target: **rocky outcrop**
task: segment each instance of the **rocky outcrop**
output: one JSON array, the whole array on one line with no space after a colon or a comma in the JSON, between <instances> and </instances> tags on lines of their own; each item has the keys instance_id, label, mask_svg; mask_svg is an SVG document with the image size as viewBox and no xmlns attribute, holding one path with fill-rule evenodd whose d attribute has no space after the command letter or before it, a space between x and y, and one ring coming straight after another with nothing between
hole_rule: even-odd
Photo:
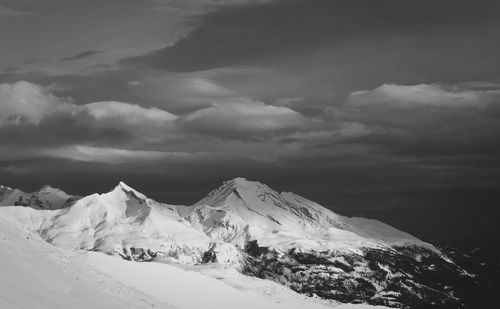
<instances>
[{"instance_id":1,"label":"rocky outcrop","mask_svg":"<svg viewBox=\"0 0 500 309\"><path fill-rule=\"evenodd\" d=\"M438 308L459 308L461 303L454 288L456 282L462 280L471 280L470 276L459 267L443 258L433 251L418 247L400 247L389 250L385 248L379 249L367 248L359 252L311 251L292 249L286 252L259 247L255 242L246 248L247 253L243 273L249 275L271 280L281 283L300 293L346 303L364 303L404 308L415 308L432 305Z\"/></svg>"}]
</instances>

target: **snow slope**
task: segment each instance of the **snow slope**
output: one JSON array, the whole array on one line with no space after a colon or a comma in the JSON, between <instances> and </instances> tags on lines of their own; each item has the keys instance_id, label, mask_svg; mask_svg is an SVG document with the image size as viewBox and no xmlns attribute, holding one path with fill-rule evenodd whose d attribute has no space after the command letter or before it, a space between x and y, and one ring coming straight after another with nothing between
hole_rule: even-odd
<instances>
[{"instance_id":1,"label":"snow slope","mask_svg":"<svg viewBox=\"0 0 500 309\"><path fill-rule=\"evenodd\" d=\"M263 184L241 178L237 178L226 182L219 188L209 193L207 197L192 206L169 206L191 223L193 227L203 232L212 238L232 243L242 248L247 240L257 240L260 245L285 250L292 248L298 248L318 250L356 250L360 248L405 245L416 245L435 249L431 245L423 242L409 234L405 233L379 221L361 218L350 218L338 215L320 205L295 194L287 192L279 193Z\"/></svg>"},{"instance_id":2,"label":"snow slope","mask_svg":"<svg viewBox=\"0 0 500 309\"><path fill-rule=\"evenodd\" d=\"M200 268L193 267L189 269L158 263L136 263L95 252L73 251L52 247L28 229L19 225L18 219L2 209L0 219L0 307L6 309L73 308L77 309L90 308L178 308L182 309L197 308L213 309L238 308L262 308L266 309L293 308L318 309L334 307L340 309L383 308L364 305L327 305L316 299L304 297L274 283L256 278L241 280L240 274L226 269ZM33 210L26 209L25 214L29 215Z\"/></svg>"},{"instance_id":3,"label":"snow slope","mask_svg":"<svg viewBox=\"0 0 500 309\"><path fill-rule=\"evenodd\" d=\"M43 309L72 308L76 309L99 308L103 309L144 308L175 308L167 303L158 301L149 295L129 287L81 262L82 258L82 253L66 251L49 245L26 228L21 228L15 220L2 213L0 220L0 309Z\"/></svg>"}]
</instances>

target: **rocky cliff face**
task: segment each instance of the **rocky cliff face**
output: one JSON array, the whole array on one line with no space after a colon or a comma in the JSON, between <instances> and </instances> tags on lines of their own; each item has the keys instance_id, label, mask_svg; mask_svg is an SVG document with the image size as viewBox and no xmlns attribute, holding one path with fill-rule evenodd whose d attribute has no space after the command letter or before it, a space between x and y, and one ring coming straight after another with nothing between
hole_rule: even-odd
<instances>
[{"instance_id":1,"label":"rocky cliff face","mask_svg":"<svg viewBox=\"0 0 500 309\"><path fill-rule=\"evenodd\" d=\"M471 276L451 262L445 260L435 252L428 249L417 246L382 248L364 248L361 253L356 253L329 251L302 250L292 249L286 252L260 248L260 252L256 253L255 248L249 251L243 273L275 281L285 285L298 292L308 295L349 303L364 303L394 307L407 307L412 308L425 307L431 305L437 308L461 308L461 300L456 294L455 287L457 280L470 280Z\"/></svg>"}]
</instances>

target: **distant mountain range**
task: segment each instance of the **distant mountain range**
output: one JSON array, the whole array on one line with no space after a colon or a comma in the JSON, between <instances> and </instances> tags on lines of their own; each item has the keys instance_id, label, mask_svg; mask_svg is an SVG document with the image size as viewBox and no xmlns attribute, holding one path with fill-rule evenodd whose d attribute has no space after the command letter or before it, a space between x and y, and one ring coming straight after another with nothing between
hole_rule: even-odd
<instances>
[{"instance_id":1,"label":"distant mountain range","mask_svg":"<svg viewBox=\"0 0 500 309\"><path fill-rule=\"evenodd\" d=\"M68 206L81 197L75 196L70 196L60 189L54 188L47 185L34 192L28 193L22 191L18 189L14 189L6 186L0 185L0 206L28 206L37 209L53 210L58 209L62 209Z\"/></svg>"},{"instance_id":2,"label":"distant mountain range","mask_svg":"<svg viewBox=\"0 0 500 309\"><path fill-rule=\"evenodd\" d=\"M18 223L37 233L50 244L67 249L97 251L135 261L153 261L167 263L195 264L208 261L215 261L233 268L244 274L274 281L305 295L343 302L415 308L429 306L456 308L462 306L458 288L463 286L462 282L472 280L473 276L458 266L442 252L432 245L376 220L341 216L316 203L292 193L278 193L264 184L240 178L227 181L193 206L170 205L157 202L121 182L111 192L83 197L72 196L59 189L46 186L35 192L27 193L4 186L0 187L0 207L0 216L11 216Z\"/></svg>"}]
</instances>

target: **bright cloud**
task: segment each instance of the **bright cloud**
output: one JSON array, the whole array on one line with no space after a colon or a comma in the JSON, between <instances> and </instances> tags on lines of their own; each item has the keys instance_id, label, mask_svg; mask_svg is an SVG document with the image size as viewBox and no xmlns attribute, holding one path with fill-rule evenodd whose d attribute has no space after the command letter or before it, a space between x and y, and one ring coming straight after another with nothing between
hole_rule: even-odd
<instances>
[{"instance_id":1,"label":"bright cloud","mask_svg":"<svg viewBox=\"0 0 500 309\"><path fill-rule=\"evenodd\" d=\"M268 105L262 102L245 98L241 98L236 100L223 102L214 102L211 107L200 109L184 116L180 118L180 123L188 129L200 133L205 133L213 135L224 136L258 135L300 130L305 130L314 126L319 126L320 124L287 107Z\"/></svg>"},{"instance_id":2,"label":"bright cloud","mask_svg":"<svg viewBox=\"0 0 500 309\"><path fill-rule=\"evenodd\" d=\"M118 164L126 162L139 162L143 160L156 160L162 158L165 154L155 151L136 151L123 149L91 147L89 146L77 145L75 146L63 147L52 149L48 149L43 151L44 154L50 157L68 159L76 161L105 163L108 164Z\"/></svg>"},{"instance_id":3,"label":"bright cloud","mask_svg":"<svg viewBox=\"0 0 500 309\"><path fill-rule=\"evenodd\" d=\"M46 116L52 114L69 110L75 107L69 99L62 99L53 95L44 88L38 85L27 82L21 81L10 84L0 84L0 125L13 124L22 124L24 123L37 124Z\"/></svg>"},{"instance_id":4,"label":"bright cloud","mask_svg":"<svg viewBox=\"0 0 500 309\"><path fill-rule=\"evenodd\" d=\"M492 90L486 91L455 88L447 89L437 85L426 84L412 85L405 85L385 84L372 90L365 90L353 92L348 95L347 100L348 106L357 107L383 105L398 108L438 107L447 107L451 108L466 107L473 107L482 108L491 101L491 97L496 96L500 96L500 90Z\"/></svg>"},{"instance_id":5,"label":"bright cloud","mask_svg":"<svg viewBox=\"0 0 500 309\"><path fill-rule=\"evenodd\" d=\"M177 116L163 110L156 108L144 108L138 105L112 101L106 101L102 102L97 102L86 104L76 109L75 114L77 120L80 124L103 128L121 128L133 131L142 132L148 129L154 130L155 128L160 130L170 128Z\"/></svg>"},{"instance_id":6,"label":"bright cloud","mask_svg":"<svg viewBox=\"0 0 500 309\"><path fill-rule=\"evenodd\" d=\"M163 110L153 107L149 108L145 108L135 104L112 101L95 102L82 105L75 105L70 98L60 98L50 93L48 89L36 84L28 82L22 81L10 84L0 84L0 125L15 124L30 124L37 125L47 117L62 116L74 118L75 122L82 126L102 127L125 128L132 126L137 126L139 130L143 126L149 127L154 126L158 127L167 126L175 120L177 116Z\"/></svg>"},{"instance_id":7,"label":"bright cloud","mask_svg":"<svg viewBox=\"0 0 500 309\"><path fill-rule=\"evenodd\" d=\"M74 145L70 146L65 146L49 149L42 150L42 156L47 156L53 158L67 159L72 161L89 162L108 164L115 164L155 162L173 163L177 163L194 160L198 161L209 160L216 160L223 155L217 153L203 152L162 151L136 150L107 147L97 147L82 145Z\"/></svg>"},{"instance_id":8,"label":"bright cloud","mask_svg":"<svg viewBox=\"0 0 500 309\"><path fill-rule=\"evenodd\" d=\"M348 95L343 105L327 108L326 113L335 121L344 121L361 123L367 125L374 125L384 127L409 128L425 130L435 129L442 126L452 127L463 124L488 119L490 114L499 107L496 103L500 101L500 89L480 89L456 86L448 87L426 84L409 86L386 84L372 90L366 90L353 92Z\"/></svg>"}]
</instances>

